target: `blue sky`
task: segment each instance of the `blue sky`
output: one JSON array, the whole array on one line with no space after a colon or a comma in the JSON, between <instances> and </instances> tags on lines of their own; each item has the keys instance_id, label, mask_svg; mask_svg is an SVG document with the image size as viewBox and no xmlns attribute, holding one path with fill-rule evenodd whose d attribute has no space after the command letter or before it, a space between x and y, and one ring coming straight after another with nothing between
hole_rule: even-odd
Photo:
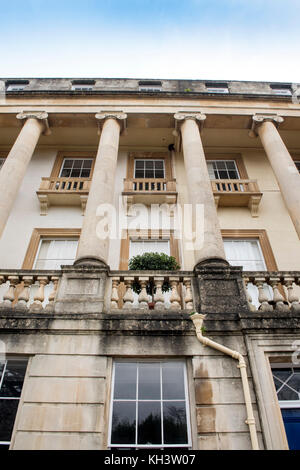
<instances>
[{"instance_id":1,"label":"blue sky","mask_svg":"<svg viewBox=\"0 0 300 470\"><path fill-rule=\"evenodd\" d=\"M291 81L300 82L299 48L300 42L300 0L59 0L0 0L0 77L122 77L192 79Z\"/></svg>"}]
</instances>

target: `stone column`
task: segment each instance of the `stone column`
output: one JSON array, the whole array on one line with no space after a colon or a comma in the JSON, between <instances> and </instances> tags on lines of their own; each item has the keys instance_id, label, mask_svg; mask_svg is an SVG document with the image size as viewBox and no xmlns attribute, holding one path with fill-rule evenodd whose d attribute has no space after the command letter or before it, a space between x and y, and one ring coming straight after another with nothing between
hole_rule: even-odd
<instances>
[{"instance_id":1,"label":"stone column","mask_svg":"<svg viewBox=\"0 0 300 470\"><path fill-rule=\"evenodd\" d=\"M277 129L278 125L283 122L283 118L279 116L265 116L255 115L253 118L253 127L250 136L254 136L258 134L268 158L280 188L282 196L294 225L299 238L300 238L300 174L283 141Z\"/></svg>"},{"instance_id":2,"label":"stone column","mask_svg":"<svg viewBox=\"0 0 300 470\"><path fill-rule=\"evenodd\" d=\"M203 243L197 243L196 239L195 256L196 266L200 264L215 263L229 265L225 258L225 253L214 199L203 148L199 128L199 124L205 120L206 116L202 114L191 114L177 113L174 117L180 125L185 166L187 178L187 184L189 195L189 201L193 208L193 229L195 232L196 223L203 223L203 236L202 237ZM203 221L196 220L196 207L203 207L204 217Z\"/></svg>"},{"instance_id":3,"label":"stone column","mask_svg":"<svg viewBox=\"0 0 300 470\"><path fill-rule=\"evenodd\" d=\"M125 123L126 114L106 114L102 113L96 115L96 119L103 123L99 145L90 189L78 248L77 255L74 265L83 265L107 267L109 244L109 238L102 238L99 228L97 234L97 226L101 220L102 215L97 215L97 211L104 205L109 205L113 204L115 174L117 163L119 144L119 139L121 127L121 123Z\"/></svg>"},{"instance_id":4,"label":"stone column","mask_svg":"<svg viewBox=\"0 0 300 470\"><path fill-rule=\"evenodd\" d=\"M26 120L21 131L3 165L0 172L0 188L1 192L0 205L0 238L2 234L14 203L28 166L33 154L41 133L49 134L49 129L47 120L48 114L44 112L24 112L17 115L17 119Z\"/></svg>"}]
</instances>

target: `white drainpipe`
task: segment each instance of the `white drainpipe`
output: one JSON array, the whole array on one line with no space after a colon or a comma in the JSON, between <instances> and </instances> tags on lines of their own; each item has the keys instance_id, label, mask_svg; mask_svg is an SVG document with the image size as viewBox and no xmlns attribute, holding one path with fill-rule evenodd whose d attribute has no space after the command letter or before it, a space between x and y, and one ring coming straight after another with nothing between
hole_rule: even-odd
<instances>
[{"instance_id":1,"label":"white drainpipe","mask_svg":"<svg viewBox=\"0 0 300 470\"><path fill-rule=\"evenodd\" d=\"M247 418L245 422L249 427L249 429L252 447L253 450L259 450L255 420L253 410L250 393L249 385L246 368L246 364L242 354L241 354L215 342L202 335L202 330L203 322L206 316L206 315L195 313L190 316L193 322L196 329L196 334L198 339L204 346L208 346L230 356L235 359L239 361L238 367L240 371L242 381L244 397L247 411Z\"/></svg>"}]
</instances>

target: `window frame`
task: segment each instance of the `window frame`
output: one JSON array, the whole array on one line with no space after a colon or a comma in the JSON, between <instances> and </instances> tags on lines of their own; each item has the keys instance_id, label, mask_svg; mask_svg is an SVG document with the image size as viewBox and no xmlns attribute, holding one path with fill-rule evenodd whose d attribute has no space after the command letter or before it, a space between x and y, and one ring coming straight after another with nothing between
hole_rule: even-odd
<instances>
[{"instance_id":1,"label":"window frame","mask_svg":"<svg viewBox=\"0 0 300 470\"><path fill-rule=\"evenodd\" d=\"M15 430L15 426L18 419L19 410L20 406L20 403L23 403L23 394L24 386L28 372L29 368L29 363L31 359L29 356L23 355L7 355L4 360L5 364L9 361L13 361L17 360L22 361L26 363L24 378L23 380L21 392L19 397L0 397L0 399L9 400L18 400L18 404L14 419L14 420L10 441L0 441L0 449L1 447L2 446L8 446L10 447L14 440ZM3 372L0 377L0 390L2 385L4 377L4 376Z\"/></svg>"},{"instance_id":2,"label":"window frame","mask_svg":"<svg viewBox=\"0 0 300 470\"><path fill-rule=\"evenodd\" d=\"M32 233L26 253L24 259L22 269L28 270L32 270L35 263L41 240L41 239L52 238L80 238L81 229L77 228L67 229L69 228L35 228Z\"/></svg>"},{"instance_id":3,"label":"window frame","mask_svg":"<svg viewBox=\"0 0 300 470\"><path fill-rule=\"evenodd\" d=\"M139 158L135 158L134 161L134 179L165 179L166 177L165 159L157 158L156 160L155 158L151 159L149 158L145 159ZM147 161L160 162L164 163L163 164L163 172L164 176L161 178L155 177L157 176L149 177L144 176L142 177L136 177L136 169L137 171L136 164L138 162L144 162L146 163ZM143 170L144 172L145 175L146 169L145 164ZM155 168L153 168L153 172L155 173Z\"/></svg>"},{"instance_id":4,"label":"window frame","mask_svg":"<svg viewBox=\"0 0 300 470\"><path fill-rule=\"evenodd\" d=\"M166 152L131 152L128 154L127 167L127 172L126 179L135 179L135 160L148 160L146 159L155 160L164 160L164 173L165 177L163 178L168 181L172 180L172 167L170 154Z\"/></svg>"},{"instance_id":5,"label":"window frame","mask_svg":"<svg viewBox=\"0 0 300 470\"><path fill-rule=\"evenodd\" d=\"M223 239L250 240L257 239L263 256L267 271L278 271L278 267L268 238L266 230L262 229L263 230L248 229L250 230L228 229L224 229L220 231Z\"/></svg>"},{"instance_id":6,"label":"window frame","mask_svg":"<svg viewBox=\"0 0 300 470\"><path fill-rule=\"evenodd\" d=\"M79 238L77 237L53 237L41 236L40 239L38 247L36 253L35 259L33 265L33 269L38 270L40 270L40 268L36 268L36 264L38 260L38 256L40 252L40 251L43 241L55 241L62 240L64 241L69 240L73 241L78 240L79 243ZM49 268L49 271L50 270L54 269L52 270L61 269L59 268ZM48 268L46 269L47 271L48 269Z\"/></svg>"},{"instance_id":7,"label":"window frame","mask_svg":"<svg viewBox=\"0 0 300 470\"><path fill-rule=\"evenodd\" d=\"M84 179L90 179L92 174L94 162L94 160L93 158L83 157L82 158L76 157L75 158L69 157L64 157L64 158L62 162L60 170L59 175L60 178L77 179L77 178ZM74 162L77 160L87 160L91 161L90 175L88 177L84 177L80 176L79 177L67 176L62 176L61 174L64 168L63 169L66 160L71 160ZM81 167L80 171L82 171L84 169ZM72 167L71 171L74 169L73 166Z\"/></svg>"},{"instance_id":8,"label":"window frame","mask_svg":"<svg viewBox=\"0 0 300 470\"><path fill-rule=\"evenodd\" d=\"M131 358L125 359L113 358L111 381L111 389L109 411L109 418L107 446L108 449L127 449L136 450L159 449L163 450L168 449L180 448L189 450L192 449L192 422L190 408L190 400L188 382L188 366L185 359L177 358L166 358L162 359L156 358ZM183 366L185 400L168 400L171 401L181 401L185 403L187 434L187 444L165 444L149 445L134 443L136 444L112 444L111 441L113 408L114 398L115 376L116 364L125 363L139 363L143 364L148 363L169 363L171 362L176 363L180 362ZM147 401L158 401L161 405L164 401L161 396L160 400L144 400ZM125 401L131 401L136 403L139 401L136 395L135 399L127 400ZM137 430L138 423L136 419L135 426L135 431ZM163 418L160 423L163 430ZM160 387L162 387L162 383L160 380ZM116 401L120 401L123 399L118 399ZM137 431L135 435L137 438Z\"/></svg>"},{"instance_id":9,"label":"window frame","mask_svg":"<svg viewBox=\"0 0 300 470\"><path fill-rule=\"evenodd\" d=\"M63 166L63 162L67 159L93 159L90 176L87 178L81 178L89 180L91 179L93 174L96 157L96 153L94 152L58 152L51 171L50 177L53 178L60 178L61 171ZM72 177L68 178L72 180Z\"/></svg>"},{"instance_id":10,"label":"window frame","mask_svg":"<svg viewBox=\"0 0 300 470\"><path fill-rule=\"evenodd\" d=\"M227 153L229 154L207 154L206 157L206 162L217 161L221 160L226 161L234 161L237 170L239 175L239 179L244 180L248 180L249 178L244 162L243 158L241 154Z\"/></svg>"},{"instance_id":11,"label":"window frame","mask_svg":"<svg viewBox=\"0 0 300 470\"><path fill-rule=\"evenodd\" d=\"M213 160L206 160L208 166L208 163L212 163L212 164L220 162L224 162L226 167L226 162L233 162L235 167L235 169L233 170L228 170L227 166L223 171L227 171L225 172L229 173L229 171L235 171L237 175L237 178L217 178L215 177L210 179L213 180L221 180L225 179L232 180L239 180L241 179L238 167L235 159L217 159ZM216 170L218 174L218 176L221 170L217 168L215 169L213 168L214 173Z\"/></svg>"}]
</instances>

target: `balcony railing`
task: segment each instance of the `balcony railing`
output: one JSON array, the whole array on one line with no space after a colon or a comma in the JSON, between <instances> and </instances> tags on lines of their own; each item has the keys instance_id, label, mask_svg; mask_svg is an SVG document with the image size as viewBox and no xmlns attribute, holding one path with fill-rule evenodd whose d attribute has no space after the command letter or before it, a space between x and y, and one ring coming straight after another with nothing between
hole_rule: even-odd
<instances>
[{"instance_id":1,"label":"balcony railing","mask_svg":"<svg viewBox=\"0 0 300 470\"><path fill-rule=\"evenodd\" d=\"M192 290L192 281L193 273L183 271L179 272L153 271L114 271L110 273L112 285L111 291L110 306L110 310L121 309L125 310L132 309L140 309L147 310L151 309L158 310L194 310L194 304ZM139 295L133 293L133 285L138 285L140 289ZM147 287L151 284L153 287L153 296L147 292ZM169 291L163 292L163 285L168 285Z\"/></svg>"},{"instance_id":2,"label":"balcony railing","mask_svg":"<svg viewBox=\"0 0 300 470\"><path fill-rule=\"evenodd\" d=\"M286 272L244 271L243 276L249 305L251 310L271 311L275 310L288 311L300 311L300 305L299 301L300 297L300 272L293 272L284 271Z\"/></svg>"},{"instance_id":3,"label":"balcony railing","mask_svg":"<svg viewBox=\"0 0 300 470\"><path fill-rule=\"evenodd\" d=\"M169 180L160 178L129 178L124 180L124 190L122 194L127 197L127 201L131 203L148 203L146 202L155 203L162 203L164 202L175 203L177 199L176 184L176 180L174 179Z\"/></svg>"},{"instance_id":4,"label":"balcony railing","mask_svg":"<svg viewBox=\"0 0 300 470\"><path fill-rule=\"evenodd\" d=\"M263 195L260 191L256 180L232 179L234 180L224 179L219 179L217 180L212 180L211 183L216 205L218 207L249 207L251 214L253 217L257 216L259 204Z\"/></svg>"},{"instance_id":5,"label":"balcony railing","mask_svg":"<svg viewBox=\"0 0 300 470\"><path fill-rule=\"evenodd\" d=\"M71 206L77 205L81 206L84 213L91 182L91 178L72 178L50 177L43 177L39 190L37 191L37 195L40 202L41 211L41 215L46 215L50 206L66 205Z\"/></svg>"},{"instance_id":6,"label":"balcony railing","mask_svg":"<svg viewBox=\"0 0 300 470\"><path fill-rule=\"evenodd\" d=\"M19 270L0 271L0 310L14 310L33 313L54 312L54 303L57 291L59 281L61 277L61 271Z\"/></svg>"}]
</instances>

